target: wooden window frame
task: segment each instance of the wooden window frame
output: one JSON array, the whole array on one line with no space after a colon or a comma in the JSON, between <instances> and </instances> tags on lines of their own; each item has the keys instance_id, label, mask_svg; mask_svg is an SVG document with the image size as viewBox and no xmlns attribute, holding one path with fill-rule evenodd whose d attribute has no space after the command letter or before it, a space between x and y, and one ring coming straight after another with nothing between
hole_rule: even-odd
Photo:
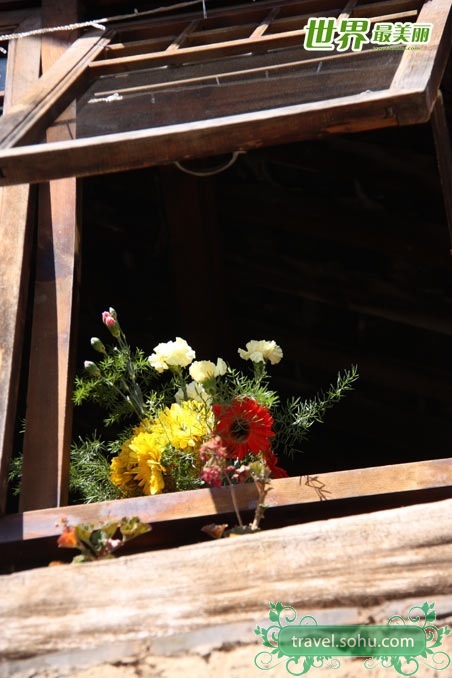
<instances>
[{"instance_id":1,"label":"wooden window frame","mask_svg":"<svg viewBox=\"0 0 452 678\"><path fill-rule=\"evenodd\" d=\"M80 37L29 92L19 106L11 110L0 122L0 185L9 185L21 182L36 182L69 176L81 176L167 164L178 160L252 149L262 145L279 144L342 132L360 131L390 126L422 123L430 120L436 102L452 36L451 4L449 0L432 0L424 3L416 22L434 24L428 51L420 58L415 50L405 50L389 89L321 101L233 115L207 120L67 141L32 145L74 98L83 92L92 74L102 74L146 66L150 64L177 62L195 52L197 58L228 53L244 49L244 43L256 50L256 43L262 48L272 42L272 47L302 39L303 30L273 35L257 34L260 23L247 39L232 40L202 47L185 48L176 41L183 42L183 33L169 44L165 50L147 55L127 55L114 58L96 60L109 46L115 34L126 26L120 25L106 32L94 31ZM388 12L390 7L406 8L406 0L391 0L380 4ZM353 53L331 57L353 59ZM326 57L313 55L312 62L320 61ZM348 16L347 5L339 14ZM262 11L266 7L265 3L257 7ZM211 18L221 14L219 9ZM269 10L275 3L268 3ZM369 6L362 6L361 13Z\"/></svg>"},{"instance_id":2,"label":"wooden window frame","mask_svg":"<svg viewBox=\"0 0 452 678\"><path fill-rule=\"evenodd\" d=\"M91 31L69 44L58 60L48 57L43 75L34 84L10 77L9 109L0 121L0 162L2 194L1 213L2 245L17 253L2 269L2 288L13 290L3 302L5 347L0 386L7 395L0 409L1 448L0 453L0 515L5 507L7 470L12 442L24 318L24 298L32 234L30 218L32 204L30 183L40 182L40 205L48 204L39 216L38 239L49 237L55 261L70 260L71 266L63 278L57 272L50 282L57 302L54 310L34 308L33 328L47 365L58 360L64 380L52 382L51 394L55 401L57 423L49 427L53 436L57 430L56 453L43 460L44 438L40 437L23 470L30 480L36 477L36 463L48 477L31 498L22 498L20 513L0 517L1 568L35 562L38 550L42 557L53 552L63 515L72 523L138 515L156 526L145 544L155 547L170 542L177 523L189 526L187 534L197 538L200 520L226 518L233 513L229 488L195 491L79 506L66 506L68 454L67 415L73 344L71 316L77 311L72 299L77 285L77 206L75 177L167 164L176 161L345 132L432 121L449 221L452 225L452 176L447 127L439 88L451 39L450 0L433 0L423 5L417 21L433 23L432 50L421 60L415 51L405 51L390 87L385 92L373 92L330 100L165 127L76 140L48 129L46 144L28 145L43 137L47 129L85 88L92 75L168 59L176 63L189 55L235 53L252 44L254 49L279 46L285 41L278 33L266 35L266 28L276 15L271 1L247 9L250 20L267 8L268 19L257 21L248 39L234 37L234 26L229 27L231 40L202 48L184 47L185 40L195 31L199 20L193 18L165 44L165 50L142 56L140 49L162 47L162 37L146 38L134 47L110 44L114 34L130 28L130 24L117 25L114 31ZM359 499L376 497L379 506L393 506L452 495L452 459L443 459L323 474L313 478L296 477L274 481L268 502L283 525L289 514L297 521L362 509ZM251 511L257 502L253 486L236 487L239 509ZM47 376L30 371L29 401L36 403ZM41 330L50 324L64 338L50 348ZM411 0L391 0L378 3L382 8L395 7L406 17ZM29 438L41 427L40 404L30 425ZM294 30L284 38L299 42L304 31ZM26 44L22 38L12 50L23 56ZM159 21L161 26L176 25L181 19ZM43 0L44 12L54 7L53 0ZM208 13L211 20L223 16L224 10ZM244 9L229 10L232 18ZM345 15L352 2L337 14ZM319 500L330 499L319 509ZM315 3L305 3L307 12ZM55 230L54 223L65 226Z\"/></svg>"}]
</instances>

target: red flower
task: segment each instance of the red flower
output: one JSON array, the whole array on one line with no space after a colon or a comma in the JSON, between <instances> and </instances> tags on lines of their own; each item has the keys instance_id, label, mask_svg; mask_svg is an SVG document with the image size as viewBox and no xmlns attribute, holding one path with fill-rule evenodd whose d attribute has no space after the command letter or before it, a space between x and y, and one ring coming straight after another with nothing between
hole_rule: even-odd
<instances>
[{"instance_id":1,"label":"red flower","mask_svg":"<svg viewBox=\"0 0 452 678\"><path fill-rule=\"evenodd\" d=\"M269 469L271 473L271 478L283 478L288 477L287 472L282 468L278 466L278 457L270 450L265 452L264 456L266 464Z\"/></svg>"},{"instance_id":2,"label":"red flower","mask_svg":"<svg viewBox=\"0 0 452 678\"><path fill-rule=\"evenodd\" d=\"M229 406L213 405L214 414L217 421L216 432L234 456L241 460L248 453L256 454L270 450L270 438L275 435L272 430L273 420L269 411L266 407L259 405L254 399L245 398L232 401Z\"/></svg>"}]
</instances>

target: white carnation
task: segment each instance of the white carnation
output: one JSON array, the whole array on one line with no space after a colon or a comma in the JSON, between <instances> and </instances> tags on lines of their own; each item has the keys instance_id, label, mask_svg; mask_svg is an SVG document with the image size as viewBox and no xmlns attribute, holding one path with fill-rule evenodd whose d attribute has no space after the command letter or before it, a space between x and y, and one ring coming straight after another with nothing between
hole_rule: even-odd
<instances>
[{"instance_id":1,"label":"white carnation","mask_svg":"<svg viewBox=\"0 0 452 678\"><path fill-rule=\"evenodd\" d=\"M175 395L175 399L178 404L185 400L194 400L209 405L211 404L211 398L202 385L202 384L193 381L186 385L186 394L182 388L177 391Z\"/></svg>"},{"instance_id":2,"label":"white carnation","mask_svg":"<svg viewBox=\"0 0 452 678\"><path fill-rule=\"evenodd\" d=\"M176 340L158 344L154 349L153 353L148 359L150 364L160 373L168 369L173 366L178 366L185 367L189 365L195 357L195 352L184 339L176 336Z\"/></svg>"},{"instance_id":3,"label":"white carnation","mask_svg":"<svg viewBox=\"0 0 452 678\"><path fill-rule=\"evenodd\" d=\"M225 361L221 358L218 358L217 361L215 373L215 376L222 376L226 373L227 369L227 365Z\"/></svg>"},{"instance_id":4,"label":"white carnation","mask_svg":"<svg viewBox=\"0 0 452 678\"><path fill-rule=\"evenodd\" d=\"M246 350L238 348L238 352L241 357L246 360L250 360L253 362L265 362L267 359L271 364L275 364L279 363L283 356L282 350L273 339L272 341L262 340L258 341L252 340L246 344Z\"/></svg>"},{"instance_id":5,"label":"white carnation","mask_svg":"<svg viewBox=\"0 0 452 678\"><path fill-rule=\"evenodd\" d=\"M210 378L224 375L227 368L225 361L218 357L216 365L211 361L196 361L191 364L189 371L190 375L195 382L203 382Z\"/></svg>"}]
</instances>

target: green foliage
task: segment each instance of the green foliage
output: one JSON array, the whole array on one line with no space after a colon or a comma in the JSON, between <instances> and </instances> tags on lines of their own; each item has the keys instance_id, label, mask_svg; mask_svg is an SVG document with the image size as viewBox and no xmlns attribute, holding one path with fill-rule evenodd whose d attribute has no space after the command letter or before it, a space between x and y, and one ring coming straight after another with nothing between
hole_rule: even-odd
<instances>
[{"instance_id":1,"label":"green foliage","mask_svg":"<svg viewBox=\"0 0 452 678\"><path fill-rule=\"evenodd\" d=\"M181 491L201 488L204 484L199 477L199 468L196 464L195 456L189 452L182 452L179 450L175 450L170 446L168 446L162 456L161 462L167 471L164 475L166 487L168 491Z\"/></svg>"},{"instance_id":2,"label":"green foliage","mask_svg":"<svg viewBox=\"0 0 452 678\"><path fill-rule=\"evenodd\" d=\"M314 422L323 423L326 412L342 399L348 391L353 390L353 385L359 377L357 370L357 366L353 365L350 369L338 374L336 384L331 384L326 392L321 391L314 397L310 399L292 398L282 405L274 414L276 436L274 442L275 449L279 450L292 457L301 450L300 446L306 439Z\"/></svg>"},{"instance_id":3,"label":"green foliage","mask_svg":"<svg viewBox=\"0 0 452 678\"><path fill-rule=\"evenodd\" d=\"M69 490L71 498L74 502L90 503L120 498L123 494L110 480L109 450L107 444L99 439L95 433L91 438L83 439L73 443L71 451L70 481Z\"/></svg>"},{"instance_id":4,"label":"green foliage","mask_svg":"<svg viewBox=\"0 0 452 678\"><path fill-rule=\"evenodd\" d=\"M8 471L8 482L10 486L13 496L18 496L20 493L20 485L22 477L23 457L21 453L20 455L16 456L11 459Z\"/></svg>"},{"instance_id":5,"label":"green foliage","mask_svg":"<svg viewBox=\"0 0 452 678\"><path fill-rule=\"evenodd\" d=\"M76 406L89 401L98 405L108 413L104 421L106 427L122 422L135 413L142 415L144 411L144 406L142 393L151 391L152 383L155 378L155 372L151 367L144 352L140 349L136 349L132 352L126 343L124 346L114 347L98 362L100 376L91 376L88 372L76 378L73 399Z\"/></svg>"},{"instance_id":6,"label":"green foliage","mask_svg":"<svg viewBox=\"0 0 452 678\"><path fill-rule=\"evenodd\" d=\"M228 368L227 372L222 380L216 380L215 387L215 401L219 403L228 403L235 397L247 397L255 400L271 410L277 406L279 402L279 395L269 387L270 378L261 364L256 363L254 366L254 371L252 375L248 375L236 369Z\"/></svg>"},{"instance_id":7,"label":"green foliage","mask_svg":"<svg viewBox=\"0 0 452 678\"><path fill-rule=\"evenodd\" d=\"M129 519L125 518L109 522L97 527L88 523L82 523L74 527L64 524L63 532L58 541L58 546L64 548L76 548L81 553L73 558L73 563L78 563L110 558L113 557L113 553L127 542L151 530L150 526L142 522L138 517Z\"/></svg>"}]
</instances>

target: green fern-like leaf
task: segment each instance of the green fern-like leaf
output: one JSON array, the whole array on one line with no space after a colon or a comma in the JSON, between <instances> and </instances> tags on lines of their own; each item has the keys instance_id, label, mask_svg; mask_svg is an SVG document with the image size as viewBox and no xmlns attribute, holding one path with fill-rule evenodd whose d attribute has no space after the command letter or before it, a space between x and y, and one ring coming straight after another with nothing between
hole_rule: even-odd
<instances>
[{"instance_id":1,"label":"green fern-like leaf","mask_svg":"<svg viewBox=\"0 0 452 678\"><path fill-rule=\"evenodd\" d=\"M301 445L306 439L314 423L323 423L326 412L342 399L348 391L353 390L353 384L359 378L357 367L353 365L350 369L338 374L336 384L331 384L326 392L321 391L311 399L305 400L298 398L292 398L279 408L274 417L276 434L274 443L275 449L292 457L300 449Z\"/></svg>"},{"instance_id":2,"label":"green fern-like leaf","mask_svg":"<svg viewBox=\"0 0 452 678\"><path fill-rule=\"evenodd\" d=\"M71 458L69 490L72 500L87 503L116 499L123 495L118 488L110 482L110 469L108 449L106 443L102 441L94 434L91 438L81 439L73 444L71 451Z\"/></svg>"}]
</instances>

